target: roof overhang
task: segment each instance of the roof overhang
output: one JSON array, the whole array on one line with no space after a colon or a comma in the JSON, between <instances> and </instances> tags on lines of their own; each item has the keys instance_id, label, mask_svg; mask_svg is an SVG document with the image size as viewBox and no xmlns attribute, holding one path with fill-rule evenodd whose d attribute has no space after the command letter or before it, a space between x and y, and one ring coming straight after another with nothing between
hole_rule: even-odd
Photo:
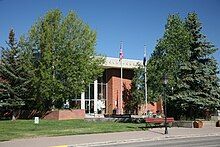
<instances>
[{"instance_id":1,"label":"roof overhang","mask_svg":"<svg viewBox=\"0 0 220 147\"><path fill-rule=\"evenodd\" d=\"M107 57L105 59L105 64L104 62L103 66L105 69L110 68L121 68L121 60L120 62L119 58ZM126 59L122 59L122 68L127 69L131 69L136 68L139 66L137 65L142 65L142 62L144 62L140 60Z\"/></svg>"}]
</instances>

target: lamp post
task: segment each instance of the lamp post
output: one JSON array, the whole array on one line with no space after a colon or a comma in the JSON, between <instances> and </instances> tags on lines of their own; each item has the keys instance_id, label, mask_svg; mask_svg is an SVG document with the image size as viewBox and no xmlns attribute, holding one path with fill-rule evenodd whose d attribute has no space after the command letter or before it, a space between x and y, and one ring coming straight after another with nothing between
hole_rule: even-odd
<instances>
[{"instance_id":1,"label":"lamp post","mask_svg":"<svg viewBox=\"0 0 220 147\"><path fill-rule=\"evenodd\" d=\"M165 122L165 134L168 134L167 125L167 115L166 102L166 87L168 83L168 79L166 74L165 73L163 77L164 91L164 108Z\"/></svg>"}]
</instances>

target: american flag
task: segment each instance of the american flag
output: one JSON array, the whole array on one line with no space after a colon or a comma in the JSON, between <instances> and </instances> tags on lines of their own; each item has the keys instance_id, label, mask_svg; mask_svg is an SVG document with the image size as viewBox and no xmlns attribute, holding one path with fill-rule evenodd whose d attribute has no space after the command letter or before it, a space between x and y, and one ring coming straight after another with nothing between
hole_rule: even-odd
<instances>
[{"instance_id":1,"label":"american flag","mask_svg":"<svg viewBox=\"0 0 220 147\"><path fill-rule=\"evenodd\" d=\"M143 64L145 67L146 63L146 45L144 45L144 53Z\"/></svg>"},{"instance_id":2,"label":"american flag","mask_svg":"<svg viewBox=\"0 0 220 147\"><path fill-rule=\"evenodd\" d=\"M123 49L122 46L123 48L123 43L121 41L120 46L120 51L119 56L120 60L119 58L120 62L123 58L124 57L123 53Z\"/></svg>"},{"instance_id":3,"label":"american flag","mask_svg":"<svg viewBox=\"0 0 220 147\"><path fill-rule=\"evenodd\" d=\"M146 63L146 54L144 54L143 63L144 67Z\"/></svg>"}]
</instances>

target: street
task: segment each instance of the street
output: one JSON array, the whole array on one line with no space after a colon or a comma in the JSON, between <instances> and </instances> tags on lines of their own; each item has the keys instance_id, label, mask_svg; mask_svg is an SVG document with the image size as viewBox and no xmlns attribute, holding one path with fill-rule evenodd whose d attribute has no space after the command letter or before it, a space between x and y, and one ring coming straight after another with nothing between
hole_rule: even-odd
<instances>
[{"instance_id":1,"label":"street","mask_svg":"<svg viewBox=\"0 0 220 147\"><path fill-rule=\"evenodd\" d=\"M208 137L202 137L184 138L175 139L161 140L153 141L135 142L130 143L118 144L106 145L105 147L140 147L219 147L220 145L220 136L210 136Z\"/></svg>"}]
</instances>

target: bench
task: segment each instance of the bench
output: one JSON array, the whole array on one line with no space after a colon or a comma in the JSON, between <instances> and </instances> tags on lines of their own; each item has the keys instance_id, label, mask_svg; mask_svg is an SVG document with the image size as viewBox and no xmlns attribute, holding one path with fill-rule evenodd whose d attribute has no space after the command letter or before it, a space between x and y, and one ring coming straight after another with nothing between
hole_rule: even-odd
<instances>
[{"instance_id":1,"label":"bench","mask_svg":"<svg viewBox=\"0 0 220 147\"><path fill-rule=\"evenodd\" d=\"M165 123L165 118L146 118L144 119L146 123L146 125L151 124L159 125L163 123ZM174 121L174 118L172 117L168 117L167 120L167 124L170 124L171 127L171 125Z\"/></svg>"}]
</instances>

